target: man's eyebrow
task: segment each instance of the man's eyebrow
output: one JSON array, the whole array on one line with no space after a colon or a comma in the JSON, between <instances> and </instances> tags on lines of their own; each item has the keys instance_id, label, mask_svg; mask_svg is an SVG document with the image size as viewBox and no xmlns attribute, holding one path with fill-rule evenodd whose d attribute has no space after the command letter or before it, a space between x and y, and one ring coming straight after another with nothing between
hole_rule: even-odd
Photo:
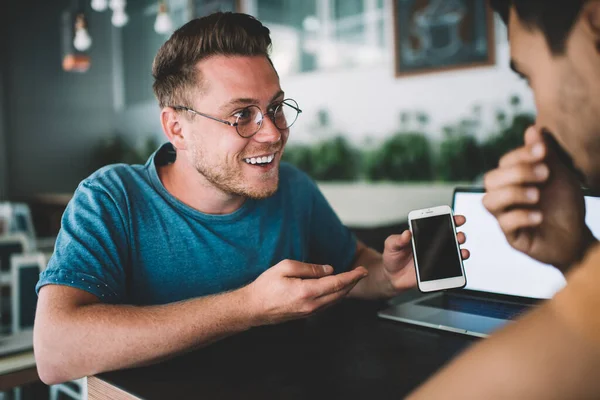
<instances>
[{"instance_id":1,"label":"man's eyebrow","mask_svg":"<svg viewBox=\"0 0 600 400\"><path fill-rule=\"evenodd\" d=\"M219 108L222 110L226 110L235 106L246 105L244 106L251 105L256 105L260 103L259 99L249 98L238 98L230 101L226 103ZM281 90L279 90L271 99L269 102L270 104L285 93Z\"/></svg>"},{"instance_id":2,"label":"man's eyebrow","mask_svg":"<svg viewBox=\"0 0 600 400\"><path fill-rule=\"evenodd\" d=\"M254 105L259 103L259 100L251 98L239 98L231 100L220 107L221 110L225 110L234 107L232 106L247 105Z\"/></svg>"},{"instance_id":3,"label":"man's eyebrow","mask_svg":"<svg viewBox=\"0 0 600 400\"><path fill-rule=\"evenodd\" d=\"M269 103L273 103L276 99L283 96L284 94L283 90L279 90L271 99L269 102Z\"/></svg>"},{"instance_id":4,"label":"man's eyebrow","mask_svg":"<svg viewBox=\"0 0 600 400\"><path fill-rule=\"evenodd\" d=\"M510 61L510 66L511 70L520 76L521 78L526 79L527 79L527 77L519 68L517 63L513 60Z\"/></svg>"}]
</instances>

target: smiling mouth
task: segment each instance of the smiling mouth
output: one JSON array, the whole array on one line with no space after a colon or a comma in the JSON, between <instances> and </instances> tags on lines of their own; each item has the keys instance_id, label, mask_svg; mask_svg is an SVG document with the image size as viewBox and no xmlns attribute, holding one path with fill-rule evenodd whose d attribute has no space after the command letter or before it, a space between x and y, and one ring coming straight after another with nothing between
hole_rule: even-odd
<instances>
[{"instance_id":1,"label":"smiling mouth","mask_svg":"<svg viewBox=\"0 0 600 400\"><path fill-rule=\"evenodd\" d=\"M258 157L254 157L246 158L242 159L248 164L253 165L268 165L272 163L275 158L276 154L277 153L273 153L273 154L266 155Z\"/></svg>"}]
</instances>

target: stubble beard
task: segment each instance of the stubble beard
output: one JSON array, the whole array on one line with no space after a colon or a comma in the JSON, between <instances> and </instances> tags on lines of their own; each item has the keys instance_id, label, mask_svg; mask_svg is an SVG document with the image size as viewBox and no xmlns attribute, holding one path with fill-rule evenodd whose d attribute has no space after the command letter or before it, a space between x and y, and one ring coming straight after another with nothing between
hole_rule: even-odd
<instances>
[{"instance_id":1,"label":"stubble beard","mask_svg":"<svg viewBox=\"0 0 600 400\"><path fill-rule=\"evenodd\" d=\"M259 200L267 198L271 196L277 191L279 182L279 165L272 169L267 173L260 176L261 181L266 182L274 179L275 183L266 187L255 188L245 183L241 169L241 166L232 166L222 163L217 166L210 166L205 163L206 158L200 150L193 149L193 166L212 186L225 193L250 199Z\"/></svg>"}]
</instances>

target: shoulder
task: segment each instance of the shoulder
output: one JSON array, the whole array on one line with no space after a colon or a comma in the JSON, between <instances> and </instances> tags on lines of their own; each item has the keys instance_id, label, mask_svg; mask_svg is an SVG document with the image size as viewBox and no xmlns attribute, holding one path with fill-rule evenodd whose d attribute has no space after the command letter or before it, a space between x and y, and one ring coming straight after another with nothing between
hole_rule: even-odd
<instances>
[{"instance_id":1,"label":"shoulder","mask_svg":"<svg viewBox=\"0 0 600 400\"><path fill-rule=\"evenodd\" d=\"M120 203L126 199L130 193L136 189L148 184L147 175L144 170L145 166L139 165L115 164L106 166L98 170L82 181L79 185L76 194L84 194L96 198L104 196L109 196L115 203Z\"/></svg>"}]
</instances>

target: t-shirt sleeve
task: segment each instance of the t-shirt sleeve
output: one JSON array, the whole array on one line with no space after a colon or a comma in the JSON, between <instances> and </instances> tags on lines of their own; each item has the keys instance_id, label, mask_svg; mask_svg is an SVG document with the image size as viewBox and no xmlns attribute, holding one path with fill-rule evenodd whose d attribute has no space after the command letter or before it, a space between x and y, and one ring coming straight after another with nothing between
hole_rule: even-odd
<instances>
[{"instance_id":1,"label":"t-shirt sleeve","mask_svg":"<svg viewBox=\"0 0 600 400\"><path fill-rule=\"evenodd\" d=\"M36 289L38 293L43 286L51 284L64 285L84 290L98 297L104 303L124 303L126 296L125 266L128 258L128 237L123 215L112 196L105 189L85 180L79 186L64 213L54 252L45 270L41 273Z\"/></svg>"},{"instance_id":2,"label":"t-shirt sleeve","mask_svg":"<svg viewBox=\"0 0 600 400\"><path fill-rule=\"evenodd\" d=\"M334 269L335 273L344 272L350 270L355 256L357 243L354 235L341 221L315 183L307 178L312 192L312 209L310 222L309 253L310 262L318 264L330 264Z\"/></svg>"}]
</instances>

